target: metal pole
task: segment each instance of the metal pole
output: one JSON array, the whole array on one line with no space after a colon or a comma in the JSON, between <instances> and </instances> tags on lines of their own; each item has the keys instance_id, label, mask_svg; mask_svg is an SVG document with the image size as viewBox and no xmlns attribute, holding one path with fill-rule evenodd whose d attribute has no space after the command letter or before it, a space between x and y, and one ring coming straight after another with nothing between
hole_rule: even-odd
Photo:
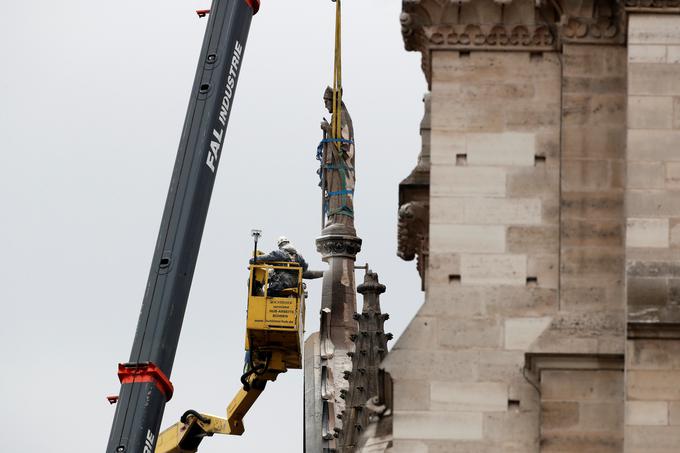
<instances>
[{"instance_id":1,"label":"metal pole","mask_svg":"<svg viewBox=\"0 0 680 453\"><path fill-rule=\"evenodd\" d=\"M220 161L251 20L259 5L259 0L213 0L190 100L146 288L129 362L118 366L121 388L106 453L150 453L154 451L165 405L172 395L172 385L169 380L172 369L217 169Z\"/></svg>"}]
</instances>

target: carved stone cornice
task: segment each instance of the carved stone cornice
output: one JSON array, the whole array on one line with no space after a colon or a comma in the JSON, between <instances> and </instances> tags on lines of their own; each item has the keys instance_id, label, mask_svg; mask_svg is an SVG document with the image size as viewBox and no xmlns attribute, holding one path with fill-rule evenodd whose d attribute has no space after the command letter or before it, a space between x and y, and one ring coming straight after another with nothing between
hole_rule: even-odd
<instances>
[{"instance_id":1,"label":"carved stone cornice","mask_svg":"<svg viewBox=\"0 0 680 453\"><path fill-rule=\"evenodd\" d=\"M617 0L585 0L578 2L571 0L561 0L559 8L560 19L559 36L562 43L591 44L624 44L626 40L626 19L625 10Z\"/></svg>"},{"instance_id":2,"label":"carved stone cornice","mask_svg":"<svg viewBox=\"0 0 680 453\"><path fill-rule=\"evenodd\" d=\"M625 7L626 11L634 13L664 13L675 14L680 13L680 0L625 0Z\"/></svg>"},{"instance_id":3,"label":"carved stone cornice","mask_svg":"<svg viewBox=\"0 0 680 453\"><path fill-rule=\"evenodd\" d=\"M322 259L326 259L330 257L345 257L355 259L361 248L362 240L354 236L334 235L325 235L320 237L316 241L317 251L322 254Z\"/></svg>"},{"instance_id":4,"label":"carved stone cornice","mask_svg":"<svg viewBox=\"0 0 680 453\"><path fill-rule=\"evenodd\" d=\"M551 33L549 27L542 25L535 25L477 24L466 24L462 25L435 25L423 27L423 31L431 49L436 47L447 48L454 48L458 50L511 50L544 51L553 50L554 38Z\"/></svg>"},{"instance_id":5,"label":"carved stone cornice","mask_svg":"<svg viewBox=\"0 0 680 453\"><path fill-rule=\"evenodd\" d=\"M525 365L526 377L531 377L533 382L541 384L541 372L548 370L583 370L587 371L608 370L623 371L625 362L623 354L575 354L553 353L525 353Z\"/></svg>"},{"instance_id":6,"label":"carved stone cornice","mask_svg":"<svg viewBox=\"0 0 680 453\"><path fill-rule=\"evenodd\" d=\"M601 44L624 44L626 37L625 7L617 0L446 0L404 0L400 20L406 50L422 52L422 67L428 81L431 82L431 52L438 50L472 51L483 50L543 52L548 51L560 51L563 43ZM636 4L660 4L660 9L678 7L680 0L625 0Z\"/></svg>"},{"instance_id":7,"label":"carved stone cornice","mask_svg":"<svg viewBox=\"0 0 680 453\"><path fill-rule=\"evenodd\" d=\"M680 322L665 322L628 322L627 329L627 339L653 339L680 340Z\"/></svg>"}]
</instances>

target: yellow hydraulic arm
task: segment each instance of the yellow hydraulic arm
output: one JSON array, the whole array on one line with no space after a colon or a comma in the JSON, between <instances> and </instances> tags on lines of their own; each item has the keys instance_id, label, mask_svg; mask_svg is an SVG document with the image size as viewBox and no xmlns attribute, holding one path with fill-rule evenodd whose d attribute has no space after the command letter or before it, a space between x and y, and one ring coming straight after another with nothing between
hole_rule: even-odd
<instances>
[{"instance_id":1,"label":"yellow hydraulic arm","mask_svg":"<svg viewBox=\"0 0 680 453\"><path fill-rule=\"evenodd\" d=\"M287 371L282 352L274 351L265 370L260 374L254 372L247 378L246 383L238 392L227 409L227 418L206 414L202 414L192 410L186 412L178 423L163 431L159 436L155 453L190 453L197 452L201 441L206 437L210 437L215 434L240 435L244 432L243 418L263 391L268 381L274 381L279 374Z\"/></svg>"},{"instance_id":2,"label":"yellow hydraulic arm","mask_svg":"<svg viewBox=\"0 0 680 453\"><path fill-rule=\"evenodd\" d=\"M275 381L280 373L284 373L289 369L300 369L302 365L302 337L304 322L304 304L305 292L302 280L302 268L296 263L281 262L277 263L257 263L250 266L247 324L245 349L249 352L245 372L241 378L242 386L228 407L226 418L205 414L192 410L185 412L180 421L164 431L159 435L155 453L190 453L197 452L201 441L216 434L240 435L244 432L243 419L265 388L268 381ZM285 272L296 276L298 282L296 287L269 293L269 277L277 272Z\"/></svg>"}]
</instances>

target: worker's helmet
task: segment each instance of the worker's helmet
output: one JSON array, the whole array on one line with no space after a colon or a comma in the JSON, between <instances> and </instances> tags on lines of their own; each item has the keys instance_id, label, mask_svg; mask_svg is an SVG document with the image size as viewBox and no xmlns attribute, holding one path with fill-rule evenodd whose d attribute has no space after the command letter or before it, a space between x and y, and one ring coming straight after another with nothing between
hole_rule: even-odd
<instances>
[{"instance_id":1,"label":"worker's helmet","mask_svg":"<svg viewBox=\"0 0 680 453\"><path fill-rule=\"evenodd\" d=\"M291 243L290 242L287 237L283 236L280 236L277 241L277 246L280 248L287 244Z\"/></svg>"},{"instance_id":2,"label":"worker's helmet","mask_svg":"<svg viewBox=\"0 0 680 453\"><path fill-rule=\"evenodd\" d=\"M288 253L288 254L293 255L297 255L297 251L293 244L289 243L287 243L280 248Z\"/></svg>"}]
</instances>

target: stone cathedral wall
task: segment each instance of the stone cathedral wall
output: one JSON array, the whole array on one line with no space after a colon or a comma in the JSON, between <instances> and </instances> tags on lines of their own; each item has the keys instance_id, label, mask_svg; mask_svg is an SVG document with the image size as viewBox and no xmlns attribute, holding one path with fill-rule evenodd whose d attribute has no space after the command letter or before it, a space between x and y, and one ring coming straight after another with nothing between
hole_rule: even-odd
<instances>
[{"instance_id":1,"label":"stone cathedral wall","mask_svg":"<svg viewBox=\"0 0 680 453\"><path fill-rule=\"evenodd\" d=\"M628 35L628 124L626 202L627 233L626 238L628 333L626 360L626 453L680 451L680 15L647 14L630 16Z\"/></svg>"},{"instance_id":2,"label":"stone cathedral wall","mask_svg":"<svg viewBox=\"0 0 680 453\"><path fill-rule=\"evenodd\" d=\"M460 3L437 0L404 0L402 27L407 50L420 50L430 89L429 125L423 148L428 150L429 184L426 207L425 245L419 245L426 300L383 364L394 380L393 452L440 453L533 452L668 453L680 451L680 71L680 3L673 0L643 2L573 1L550 2L473 0ZM416 236L405 231L403 241ZM401 206L412 200L400 196Z\"/></svg>"}]
</instances>

